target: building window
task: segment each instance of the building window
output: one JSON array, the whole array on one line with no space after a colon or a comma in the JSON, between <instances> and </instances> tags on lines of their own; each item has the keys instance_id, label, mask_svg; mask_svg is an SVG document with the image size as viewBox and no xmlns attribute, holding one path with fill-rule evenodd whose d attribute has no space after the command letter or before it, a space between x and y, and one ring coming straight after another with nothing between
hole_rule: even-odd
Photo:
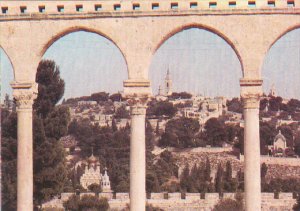
<instances>
[{"instance_id":1,"label":"building window","mask_svg":"<svg viewBox=\"0 0 300 211\"><path fill-rule=\"evenodd\" d=\"M209 8L216 8L217 6L217 2L209 2Z\"/></svg>"},{"instance_id":2,"label":"building window","mask_svg":"<svg viewBox=\"0 0 300 211\"><path fill-rule=\"evenodd\" d=\"M24 14L25 13L27 12L27 7L25 6L21 6L20 8L20 12Z\"/></svg>"},{"instance_id":3,"label":"building window","mask_svg":"<svg viewBox=\"0 0 300 211\"><path fill-rule=\"evenodd\" d=\"M236 7L236 2L235 1L231 1L230 3L229 1L229 7L232 8Z\"/></svg>"},{"instance_id":4,"label":"building window","mask_svg":"<svg viewBox=\"0 0 300 211\"><path fill-rule=\"evenodd\" d=\"M133 10L139 10L140 8L140 4L136 3L134 4L133 5Z\"/></svg>"},{"instance_id":5,"label":"building window","mask_svg":"<svg viewBox=\"0 0 300 211\"><path fill-rule=\"evenodd\" d=\"M8 12L8 7L3 7L1 8L2 14L7 14Z\"/></svg>"},{"instance_id":6,"label":"building window","mask_svg":"<svg viewBox=\"0 0 300 211\"><path fill-rule=\"evenodd\" d=\"M82 12L83 10L83 5L76 5L76 11L78 12Z\"/></svg>"},{"instance_id":7,"label":"building window","mask_svg":"<svg viewBox=\"0 0 300 211\"><path fill-rule=\"evenodd\" d=\"M102 5L101 4L97 4L96 6L95 4L95 11L100 11L102 9Z\"/></svg>"},{"instance_id":8,"label":"building window","mask_svg":"<svg viewBox=\"0 0 300 211\"><path fill-rule=\"evenodd\" d=\"M290 7L295 7L295 5L294 1L287 1L287 6Z\"/></svg>"},{"instance_id":9,"label":"building window","mask_svg":"<svg viewBox=\"0 0 300 211\"><path fill-rule=\"evenodd\" d=\"M191 10L192 9L196 9L198 6L197 2L191 2L190 5Z\"/></svg>"},{"instance_id":10,"label":"building window","mask_svg":"<svg viewBox=\"0 0 300 211\"><path fill-rule=\"evenodd\" d=\"M248 7L253 8L257 7L256 6L256 2L254 1L248 1Z\"/></svg>"},{"instance_id":11,"label":"building window","mask_svg":"<svg viewBox=\"0 0 300 211\"><path fill-rule=\"evenodd\" d=\"M114 10L117 11L119 11L121 9L121 5L119 4L115 4L114 6Z\"/></svg>"},{"instance_id":12,"label":"building window","mask_svg":"<svg viewBox=\"0 0 300 211\"><path fill-rule=\"evenodd\" d=\"M45 6L39 6L38 9L39 7L39 12L42 13L46 12L45 11Z\"/></svg>"},{"instance_id":13,"label":"building window","mask_svg":"<svg viewBox=\"0 0 300 211\"><path fill-rule=\"evenodd\" d=\"M275 7L275 1L268 1L268 6L271 7Z\"/></svg>"},{"instance_id":14,"label":"building window","mask_svg":"<svg viewBox=\"0 0 300 211\"><path fill-rule=\"evenodd\" d=\"M64 12L64 6L57 6L57 11L60 12Z\"/></svg>"},{"instance_id":15,"label":"building window","mask_svg":"<svg viewBox=\"0 0 300 211\"><path fill-rule=\"evenodd\" d=\"M159 4L157 3L152 3L152 10L155 10L159 9Z\"/></svg>"},{"instance_id":16,"label":"building window","mask_svg":"<svg viewBox=\"0 0 300 211\"><path fill-rule=\"evenodd\" d=\"M176 1L175 3L171 3L171 9L178 9L178 3Z\"/></svg>"}]
</instances>

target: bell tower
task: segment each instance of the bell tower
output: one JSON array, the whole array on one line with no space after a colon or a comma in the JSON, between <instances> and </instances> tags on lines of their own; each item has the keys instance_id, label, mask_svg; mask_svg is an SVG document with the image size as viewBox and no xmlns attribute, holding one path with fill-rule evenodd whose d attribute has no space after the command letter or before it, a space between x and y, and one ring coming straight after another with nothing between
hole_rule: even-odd
<instances>
[{"instance_id":1,"label":"bell tower","mask_svg":"<svg viewBox=\"0 0 300 211\"><path fill-rule=\"evenodd\" d=\"M168 96L172 95L172 82L171 75L169 69L170 68L168 68L165 79L165 95Z\"/></svg>"}]
</instances>

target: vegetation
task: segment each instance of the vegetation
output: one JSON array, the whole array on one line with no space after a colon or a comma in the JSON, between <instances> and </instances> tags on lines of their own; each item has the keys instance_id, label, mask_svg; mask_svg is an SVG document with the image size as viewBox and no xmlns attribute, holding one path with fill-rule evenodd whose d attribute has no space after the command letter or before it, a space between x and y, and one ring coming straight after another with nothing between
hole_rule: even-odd
<instances>
[{"instance_id":1,"label":"vegetation","mask_svg":"<svg viewBox=\"0 0 300 211\"><path fill-rule=\"evenodd\" d=\"M60 72L59 68L55 63L54 61L48 60L42 60L39 64L36 75L36 82L39 84L38 89L38 95L33 106L37 114L43 118L45 118L49 112L50 113L53 110L57 102L62 98L64 91L65 84L63 79L60 78Z\"/></svg>"},{"instance_id":2,"label":"vegetation","mask_svg":"<svg viewBox=\"0 0 300 211\"><path fill-rule=\"evenodd\" d=\"M160 101L158 102L154 100L148 104L147 112L147 116L154 116L161 117L165 116L169 118L171 118L176 114L177 110L173 105L173 104L167 101Z\"/></svg>"},{"instance_id":3,"label":"vegetation","mask_svg":"<svg viewBox=\"0 0 300 211\"><path fill-rule=\"evenodd\" d=\"M241 100L238 98L233 98L232 100L228 100L227 103L228 111L230 111L238 113L242 113L243 112L243 108Z\"/></svg>"},{"instance_id":4,"label":"vegetation","mask_svg":"<svg viewBox=\"0 0 300 211\"><path fill-rule=\"evenodd\" d=\"M224 142L227 142L227 136L224 124L223 124L216 118L210 118L205 124L205 139L206 139L208 144L212 146L217 146L221 147Z\"/></svg>"},{"instance_id":5,"label":"vegetation","mask_svg":"<svg viewBox=\"0 0 300 211\"><path fill-rule=\"evenodd\" d=\"M63 203L64 208L68 211L100 211L98 210L105 211L109 209L109 207L108 200L105 198L100 198L96 196L89 195L85 195L81 197L80 197L77 195L72 195L67 201Z\"/></svg>"},{"instance_id":6,"label":"vegetation","mask_svg":"<svg viewBox=\"0 0 300 211\"><path fill-rule=\"evenodd\" d=\"M192 95L189 93L185 92L181 92L177 93L178 92L173 92L171 96L169 96L169 99L175 100L176 99L191 99Z\"/></svg>"},{"instance_id":7,"label":"vegetation","mask_svg":"<svg viewBox=\"0 0 300 211\"><path fill-rule=\"evenodd\" d=\"M217 203L213 209L213 211L241 211L245 210L243 201L243 197L242 194L238 193L236 193L236 198L234 199L222 199Z\"/></svg>"},{"instance_id":8,"label":"vegetation","mask_svg":"<svg viewBox=\"0 0 300 211\"><path fill-rule=\"evenodd\" d=\"M197 120L189 118L183 118L185 117L177 119L172 119L167 123L165 131L162 135L160 140L159 141L159 145L162 146L169 146L181 148L194 147L198 146L200 141L199 137L197 137L200 127L199 123Z\"/></svg>"},{"instance_id":9,"label":"vegetation","mask_svg":"<svg viewBox=\"0 0 300 211\"><path fill-rule=\"evenodd\" d=\"M38 205L63 191L67 183L67 172L65 164L65 158L64 149L58 141L58 139L66 134L66 130L70 117L67 108L62 106L55 106L63 94L64 90L64 82L59 75L59 69L53 61L45 60L39 64L36 81L39 83L39 94L34 104L33 125L33 142L34 184L34 204ZM3 210L16 210L16 180L17 136L17 122L16 113L3 112L1 125L3 126L2 143L2 175L3 183L2 194L3 198L2 205Z\"/></svg>"},{"instance_id":10,"label":"vegetation","mask_svg":"<svg viewBox=\"0 0 300 211\"><path fill-rule=\"evenodd\" d=\"M295 211L299 211L300 209L300 195L298 192L297 197L297 201L295 205L293 206L293 210Z\"/></svg>"}]
</instances>

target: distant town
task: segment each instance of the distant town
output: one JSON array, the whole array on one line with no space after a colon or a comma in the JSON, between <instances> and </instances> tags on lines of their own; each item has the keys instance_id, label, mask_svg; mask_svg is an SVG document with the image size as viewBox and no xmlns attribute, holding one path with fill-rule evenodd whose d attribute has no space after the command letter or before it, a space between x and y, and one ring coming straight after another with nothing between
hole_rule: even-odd
<instances>
[{"instance_id":1,"label":"distant town","mask_svg":"<svg viewBox=\"0 0 300 211\"><path fill-rule=\"evenodd\" d=\"M244 125L241 98L212 97L192 94L185 92L173 92L171 73L167 71L163 85L158 89L158 94L149 99L146 117L146 128L147 162L151 163L147 175L147 192L201 192L209 193L214 192L234 192L238 190L243 190L243 129ZM60 194L43 202L42 207L65 207L72 193L79 192L100 192L103 196L115 201L110 201L110 207L118 207L128 199L128 195L120 195L119 192L129 192L128 182L130 111L130 106L120 93L111 94L104 92L99 92L91 95L76 98L64 99L61 104L56 106L60 110L66 109L68 122L62 136L59 140L65 151L66 166L70 183ZM300 178L300 109L300 101L296 99L284 99L277 95L274 85L270 91L261 98L260 107L260 133L263 192L293 192L285 183L293 181L298 185ZM10 113L15 111L14 102L6 95L2 109ZM197 172L203 175L200 179L192 176ZM277 190L273 183L279 183L282 189ZM56 122L61 122L60 117L55 114ZM50 130L59 130L54 126L50 126ZM186 181L195 180L192 184ZM220 177L221 172L226 175ZM296 186L294 191L298 191ZM224 184L220 185L221 180Z\"/></svg>"}]
</instances>

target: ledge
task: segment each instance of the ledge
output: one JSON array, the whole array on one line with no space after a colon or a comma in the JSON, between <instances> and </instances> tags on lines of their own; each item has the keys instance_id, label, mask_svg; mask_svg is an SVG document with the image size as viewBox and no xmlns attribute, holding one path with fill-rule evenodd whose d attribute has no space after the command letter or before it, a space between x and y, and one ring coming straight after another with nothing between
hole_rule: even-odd
<instances>
[{"instance_id":1,"label":"ledge","mask_svg":"<svg viewBox=\"0 0 300 211\"><path fill-rule=\"evenodd\" d=\"M263 80L259 79L240 79L240 86L244 87L245 86L262 86L263 82Z\"/></svg>"},{"instance_id":2,"label":"ledge","mask_svg":"<svg viewBox=\"0 0 300 211\"><path fill-rule=\"evenodd\" d=\"M43 14L39 13L17 14L13 15L6 15L0 14L0 21L25 20L44 20L51 19L49 20L58 19L78 19L101 18L124 17L141 17L172 16L193 16L220 15L266 15L282 14L283 15L300 15L300 8L280 8L276 9L224 9L220 10L216 9L192 10L162 11L113 11L93 12L71 13L47 13Z\"/></svg>"}]
</instances>

